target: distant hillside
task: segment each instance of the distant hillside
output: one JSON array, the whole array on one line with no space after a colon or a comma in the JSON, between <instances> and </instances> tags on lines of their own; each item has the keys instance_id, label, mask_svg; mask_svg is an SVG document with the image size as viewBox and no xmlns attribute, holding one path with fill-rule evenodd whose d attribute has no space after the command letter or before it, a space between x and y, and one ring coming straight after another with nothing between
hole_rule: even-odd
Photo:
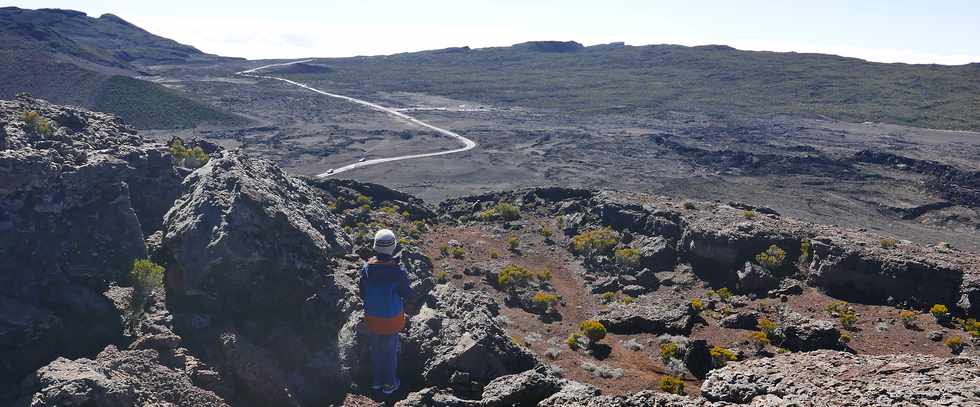
<instances>
[{"instance_id":1,"label":"distant hillside","mask_svg":"<svg viewBox=\"0 0 980 407\"><path fill-rule=\"evenodd\" d=\"M585 47L576 44L550 41L519 44L512 47L410 53L378 57L320 59L332 69L322 73L293 75L303 79L327 79L370 90L424 92L486 103L522 105L582 113L627 112L650 114L667 111L700 111L722 115L762 115L780 113L817 117L823 116L854 122L878 121L942 129L980 129L980 64L957 66L887 64L829 55L742 51L723 46L690 47L670 45L626 46L620 43Z\"/></svg>"},{"instance_id":2,"label":"distant hillside","mask_svg":"<svg viewBox=\"0 0 980 407\"><path fill-rule=\"evenodd\" d=\"M52 9L26 10L13 7L0 8L0 94L0 98L12 98L16 93L27 92L57 103L73 104L114 113L138 128L158 128L191 127L204 123L238 124L247 122L244 118L224 112L161 85L131 77L147 73L141 67L152 64L212 61L221 58L145 31L115 16L107 14L95 19L77 11Z\"/></svg>"}]
</instances>

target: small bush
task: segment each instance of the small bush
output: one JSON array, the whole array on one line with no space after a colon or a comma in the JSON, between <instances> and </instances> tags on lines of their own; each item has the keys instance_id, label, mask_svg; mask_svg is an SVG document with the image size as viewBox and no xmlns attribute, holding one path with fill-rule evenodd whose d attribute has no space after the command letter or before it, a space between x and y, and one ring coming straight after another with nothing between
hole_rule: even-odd
<instances>
[{"instance_id":1,"label":"small bush","mask_svg":"<svg viewBox=\"0 0 980 407\"><path fill-rule=\"evenodd\" d=\"M392 206L390 205L386 205L380 209L381 212L389 215L393 215L397 214L397 207Z\"/></svg>"},{"instance_id":2,"label":"small bush","mask_svg":"<svg viewBox=\"0 0 980 407\"><path fill-rule=\"evenodd\" d=\"M443 257L448 257L449 255L449 246L447 245L441 245L439 249L440 255Z\"/></svg>"},{"instance_id":3,"label":"small bush","mask_svg":"<svg viewBox=\"0 0 980 407\"><path fill-rule=\"evenodd\" d=\"M539 231L539 233L544 239L549 240L553 237L553 232L551 229L546 227L542 227Z\"/></svg>"},{"instance_id":4,"label":"small bush","mask_svg":"<svg viewBox=\"0 0 980 407\"><path fill-rule=\"evenodd\" d=\"M974 318L969 318L965 320L959 318L957 321L963 330L967 332L973 337L980 337L980 323Z\"/></svg>"},{"instance_id":5,"label":"small bush","mask_svg":"<svg viewBox=\"0 0 980 407\"><path fill-rule=\"evenodd\" d=\"M899 317L905 327L910 329L916 327L916 313L910 310L903 310L899 312Z\"/></svg>"},{"instance_id":6,"label":"small bush","mask_svg":"<svg viewBox=\"0 0 980 407\"><path fill-rule=\"evenodd\" d=\"M515 206L504 202L496 204L495 209L498 214L503 220L509 221L518 220L521 216L520 209Z\"/></svg>"},{"instance_id":7,"label":"small bush","mask_svg":"<svg viewBox=\"0 0 980 407\"><path fill-rule=\"evenodd\" d=\"M727 303L733 296L733 292L732 294L731 290L726 287L722 287L722 288L716 291L716 293L721 301L725 302Z\"/></svg>"},{"instance_id":8,"label":"small bush","mask_svg":"<svg viewBox=\"0 0 980 407\"><path fill-rule=\"evenodd\" d=\"M809 240L802 240L800 247L801 254L798 261L799 264L804 265L809 262L811 255L811 245Z\"/></svg>"},{"instance_id":9,"label":"small bush","mask_svg":"<svg viewBox=\"0 0 980 407\"><path fill-rule=\"evenodd\" d=\"M608 228L597 229L586 231L574 237L573 242L573 247L574 251L580 254L591 254L606 253L618 244L619 238L617 234L612 230Z\"/></svg>"},{"instance_id":10,"label":"small bush","mask_svg":"<svg viewBox=\"0 0 980 407\"><path fill-rule=\"evenodd\" d=\"M629 295L624 294L619 300L620 303L627 305L634 303L636 300L636 298Z\"/></svg>"},{"instance_id":11,"label":"small bush","mask_svg":"<svg viewBox=\"0 0 980 407\"><path fill-rule=\"evenodd\" d=\"M140 318L153 291L163 286L163 280L165 272L164 268L148 259L139 259L134 261L131 269L128 274L128 279L133 289L133 293L130 299L129 312L126 321L130 329L134 329L138 323Z\"/></svg>"},{"instance_id":12,"label":"small bush","mask_svg":"<svg viewBox=\"0 0 980 407\"><path fill-rule=\"evenodd\" d=\"M858 319L855 312L852 310L848 310L843 312L839 315L839 320L844 328L852 331L855 327Z\"/></svg>"},{"instance_id":13,"label":"small bush","mask_svg":"<svg viewBox=\"0 0 980 407\"><path fill-rule=\"evenodd\" d=\"M623 248L615 250L615 261L619 264L628 267L637 267L640 263L640 251L635 248Z\"/></svg>"},{"instance_id":14,"label":"small bush","mask_svg":"<svg viewBox=\"0 0 980 407\"><path fill-rule=\"evenodd\" d=\"M499 254L497 251L491 251L489 254L490 258L493 259L498 259L500 255Z\"/></svg>"},{"instance_id":15,"label":"small bush","mask_svg":"<svg viewBox=\"0 0 980 407\"><path fill-rule=\"evenodd\" d=\"M545 270L535 274L535 276L538 280L539 281L543 282L550 281L552 277L552 272L549 270Z\"/></svg>"},{"instance_id":16,"label":"small bush","mask_svg":"<svg viewBox=\"0 0 980 407\"><path fill-rule=\"evenodd\" d=\"M839 337L839 342L843 345L845 346L852 341L852 337L848 333L844 332L842 332Z\"/></svg>"},{"instance_id":17,"label":"small bush","mask_svg":"<svg viewBox=\"0 0 980 407\"><path fill-rule=\"evenodd\" d=\"M581 333L587 337L590 341L590 343L595 343L603 339L606 335L606 329L600 322L593 320L586 320L581 323L579 327Z\"/></svg>"},{"instance_id":18,"label":"small bush","mask_svg":"<svg viewBox=\"0 0 980 407\"><path fill-rule=\"evenodd\" d=\"M566 339L566 343L570 349L575 349L581 347L581 341L582 335L578 333L573 333Z\"/></svg>"},{"instance_id":19,"label":"small bush","mask_svg":"<svg viewBox=\"0 0 980 407\"><path fill-rule=\"evenodd\" d=\"M439 271L434 274L434 277L437 283L442 284L448 282L448 273L444 271Z\"/></svg>"},{"instance_id":20,"label":"small bush","mask_svg":"<svg viewBox=\"0 0 980 407\"><path fill-rule=\"evenodd\" d=\"M701 299L699 298L695 298L691 300L690 305L691 309L696 313L700 312L704 309L704 305Z\"/></svg>"},{"instance_id":21,"label":"small bush","mask_svg":"<svg viewBox=\"0 0 980 407\"><path fill-rule=\"evenodd\" d=\"M745 210L741 212L741 216L746 219L751 220L755 219L757 217L757 213L755 211L751 210Z\"/></svg>"},{"instance_id":22,"label":"small bush","mask_svg":"<svg viewBox=\"0 0 980 407\"><path fill-rule=\"evenodd\" d=\"M762 331L755 331L750 334L750 340L758 353L760 351L770 344L770 341L767 334Z\"/></svg>"},{"instance_id":23,"label":"small bush","mask_svg":"<svg viewBox=\"0 0 980 407\"><path fill-rule=\"evenodd\" d=\"M673 394L680 395L684 395L684 384L682 379L674 376L666 375L667 376L662 376L659 382L659 387L661 391Z\"/></svg>"},{"instance_id":24,"label":"small bush","mask_svg":"<svg viewBox=\"0 0 980 407\"><path fill-rule=\"evenodd\" d=\"M532 298L533 303L540 306L549 307L559 302L559 297L554 294L542 292L537 292Z\"/></svg>"},{"instance_id":25,"label":"small bush","mask_svg":"<svg viewBox=\"0 0 980 407\"><path fill-rule=\"evenodd\" d=\"M606 292L601 295L602 302L605 303L610 303L616 300L618 296L618 293L614 292Z\"/></svg>"},{"instance_id":26,"label":"small bush","mask_svg":"<svg viewBox=\"0 0 980 407\"><path fill-rule=\"evenodd\" d=\"M716 346L713 346L709 351L714 367L721 367L725 366L728 362L738 360L734 352L728 349Z\"/></svg>"},{"instance_id":27,"label":"small bush","mask_svg":"<svg viewBox=\"0 0 980 407\"><path fill-rule=\"evenodd\" d=\"M204 165L209 160L209 156L199 147L189 148L185 147L182 140L176 137L169 142L168 146L171 154L177 164L192 168L197 168Z\"/></svg>"},{"instance_id":28,"label":"small bush","mask_svg":"<svg viewBox=\"0 0 980 407\"><path fill-rule=\"evenodd\" d=\"M948 323L950 316L949 312L948 307L942 304L934 304L929 311L935 318L940 324Z\"/></svg>"},{"instance_id":29,"label":"small bush","mask_svg":"<svg viewBox=\"0 0 980 407\"><path fill-rule=\"evenodd\" d=\"M27 111L22 114L21 119L28 125L28 129L35 134L48 136L50 134L52 129L50 121L43 117L36 111Z\"/></svg>"},{"instance_id":30,"label":"small bush","mask_svg":"<svg viewBox=\"0 0 980 407\"><path fill-rule=\"evenodd\" d=\"M778 327L776 323L767 318L762 318L758 320L757 328L762 332L768 337L774 333Z\"/></svg>"},{"instance_id":31,"label":"small bush","mask_svg":"<svg viewBox=\"0 0 980 407\"><path fill-rule=\"evenodd\" d=\"M666 364L672 359L680 359L680 351L677 343L670 341L665 341L660 343L659 349L659 354L662 361Z\"/></svg>"},{"instance_id":32,"label":"small bush","mask_svg":"<svg viewBox=\"0 0 980 407\"><path fill-rule=\"evenodd\" d=\"M756 263L771 270L781 268L785 261L786 255L785 251L777 245L770 245L766 251L759 253L755 256Z\"/></svg>"},{"instance_id":33,"label":"small bush","mask_svg":"<svg viewBox=\"0 0 980 407\"><path fill-rule=\"evenodd\" d=\"M532 273L528 270L515 264L511 264L504 267L498 275L497 278L498 285L505 287L513 285L525 285L532 276Z\"/></svg>"},{"instance_id":34,"label":"small bush","mask_svg":"<svg viewBox=\"0 0 980 407\"><path fill-rule=\"evenodd\" d=\"M461 247L454 247L450 249L450 253L453 258L457 259L461 259L465 257L465 250Z\"/></svg>"},{"instance_id":35,"label":"small bush","mask_svg":"<svg viewBox=\"0 0 980 407\"><path fill-rule=\"evenodd\" d=\"M507 242L508 250L512 251L516 251L519 248L520 242L519 238L515 236L512 236L508 237Z\"/></svg>"},{"instance_id":36,"label":"small bush","mask_svg":"<svg viewBox=\"0 0 980 407\"><path fill-rule=\"evenodd\" d=\"M893 249L897 247L898 240L890 238L885 238L880 240L880 246L885 249Z\"/></svg>"},{"instance_id":37,"label":"small bush","mask_svg":"<svg viewBox=\"0 0 980 407\"><path fill-rule=\"evenodd\" d=\"M962 351L964 347L962 337L958 336L952 336L944 341L944 344L950 349L953 354L958 354Z\"/></svg>"},{"instance_id":38,"label":"small bush","mask_svg":"<svg viewBox=\"0 0 980 407\"><path fill-rule=\"evenodd\" d=\"M356 202L356 206L372 206L372 199L369 197L365 195L358 195L355 201Z\"/></svg>"}]
</instances>

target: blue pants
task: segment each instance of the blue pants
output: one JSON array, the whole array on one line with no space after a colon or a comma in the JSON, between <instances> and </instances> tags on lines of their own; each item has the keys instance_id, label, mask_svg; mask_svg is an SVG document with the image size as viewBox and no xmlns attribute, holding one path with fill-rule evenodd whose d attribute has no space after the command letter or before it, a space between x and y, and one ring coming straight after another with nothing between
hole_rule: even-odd
<instances>
[{"instance_id":1,"label":"blue pants","mask_svg":"<svg viewBox=\"0 0 980 407\"><path fill-rule=\"evenodd\" d=\"M369 332L367 334L371 355L372 381L372 385L376 386L385 385L395 385L397 381L396 373L400 343L399 334L387 335L382 335Z\"/></svg>"}]
</instances>

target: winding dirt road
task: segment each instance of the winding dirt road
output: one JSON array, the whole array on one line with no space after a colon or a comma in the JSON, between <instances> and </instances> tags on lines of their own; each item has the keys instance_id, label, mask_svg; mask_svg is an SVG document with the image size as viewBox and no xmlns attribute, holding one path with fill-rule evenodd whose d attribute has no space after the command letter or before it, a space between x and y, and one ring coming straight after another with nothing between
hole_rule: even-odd
<instances>
[{"instance_id":1,"label":"winding dirt road","mask_svg":"<svg viewBox=\"0 0 980 407\"><path fill-rule=\"evenodd\" d=\"M236 75L256 78L277 80L309 90L325 96L341 99L392 115L416 125L426 128L455 139L462 143L463 147L455 149L436 152L366 160L341 167L316 175L323 178L359 168L390 162L439 156L463 152L476 148L477 143L455 132L435 126L393 109L363 100L343 95L326 92L302 83L279 77L258 74L257 72L270 67L285 66L314 61L309 59L284 63L271 64L243 71L237 72Z\"/></svg>"}]
</instances>

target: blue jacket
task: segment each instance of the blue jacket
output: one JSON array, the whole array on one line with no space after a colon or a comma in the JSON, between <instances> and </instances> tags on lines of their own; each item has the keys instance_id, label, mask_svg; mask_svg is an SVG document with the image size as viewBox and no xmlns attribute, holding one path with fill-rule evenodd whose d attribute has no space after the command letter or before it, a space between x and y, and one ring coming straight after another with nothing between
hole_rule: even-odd
<instances>
[{"instance_id":1,"label":"blue jacket","mask_svg":"<svg viewBox=\"0 0 980 407\"><path fill-rule=\"evenodd\" d=\"M375 333L388 335L396 333L404 327L404 300L411 297L413 293L405 270L396 259L386 256L379 258L373 258L365 264L360 274L359 293L364 305L365 315L365 320L368 330Z\"/></svg>"}]
</instances>

